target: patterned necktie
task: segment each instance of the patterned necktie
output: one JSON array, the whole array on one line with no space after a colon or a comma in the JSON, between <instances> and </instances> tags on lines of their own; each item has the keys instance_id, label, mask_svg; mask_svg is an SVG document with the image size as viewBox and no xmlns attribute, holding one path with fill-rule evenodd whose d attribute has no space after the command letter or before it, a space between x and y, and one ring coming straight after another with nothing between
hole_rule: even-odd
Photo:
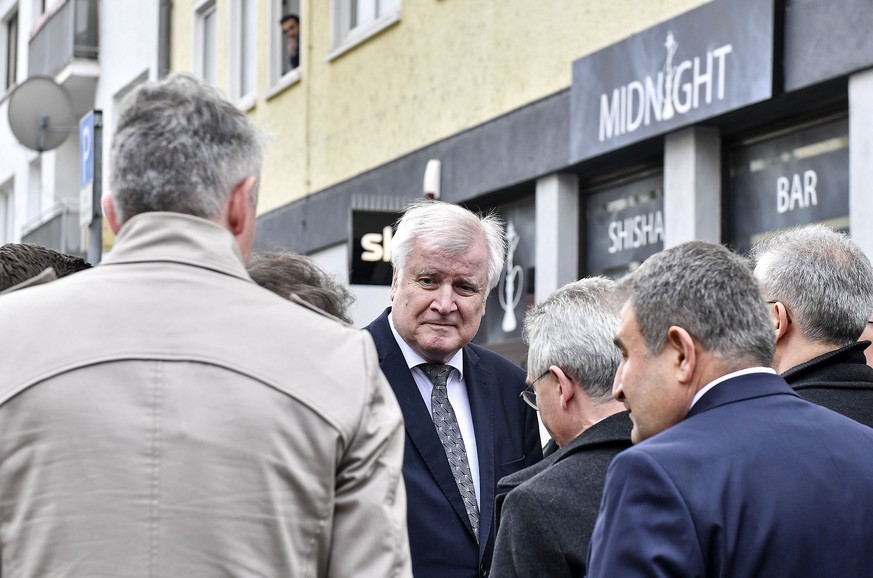
<instances>
[{"instance_id":1,"label":"patterned necktie","mask_svg":"<svg viewBox=\"0 0 873 578\"><path fill-rule=\"evenodd\" d=\"M431 400L433 421L449 462L454 477L460 492L477 541L479 540L479 512L476 500L475 489L463 440L454 411L449 401L447 393L447 379L453 367L440 364L421 364L421 368L434 384Z\"/></svg>"}]
</instances>

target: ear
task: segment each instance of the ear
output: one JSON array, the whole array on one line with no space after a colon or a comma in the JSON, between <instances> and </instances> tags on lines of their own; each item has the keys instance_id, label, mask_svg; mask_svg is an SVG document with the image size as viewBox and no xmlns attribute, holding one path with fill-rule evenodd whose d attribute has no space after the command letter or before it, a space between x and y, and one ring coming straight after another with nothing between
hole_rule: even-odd
<instances>
[{"instance_id":1,"label":"ear","mask_svg":"<svg viewBox=\"0 0 873 578\"><path fill-rule=\"evenodd\" d=\"M771 316L776 334L776 341L778 342L789 334L792 330L792 326L787 308L782 302L778 301L772 304Z\"/></svg>"},{"instance_id":2,"label":"ear","mask_svg":"<svg viewBox=\"0 0 873 578\"><path fill-rule=\"evenodd\" d=\"M560 397L562 409L567 409L576 392L575 382L562 370L556 366L551 366L550 369L557 383L559 397Z\"/></svg>"},{"instance_id":3,"label":"ear","mask_svg":"<svg viewBox=\"0 0 873 578\"><path fill-rule=\"evenodd\" d=\"M249 221L251 213L254 208L251 202L251 194L257 179L253 175L236 184L231 192L227 203L226 222L227 227L234 236L238 237L244 233Z\"/></svg>"},{"instance_id":4,"label":"ear","mask_svg":"<svg viewBox=\"0 0 873 578\"><path fill-rule=\"evenodd\" d=\"M688 331L681 327L677 326L672 326L668 329L665 347L668 347L673 354L673 361L676 378L678 382L683 385L692 385L692 381L697 367L697 358L695 344L694 340Z\"/></svg>"},{"instance_id":5,"label":"ear","mask_svg":"<svg viewBox=\"0 0 873 578\"><path fill-rule=\"evenodd\" d=\"M230 194L219 221L234 237L240 249L244 262L248 264L254 242L255 230L257 225L256 208L251 199L253 190L257 183L257 177L250 176L236 184Z\"/></svg>"},{"instance_id":6,"label":"ear","mask_svg":"<svg viewBox=\"0 0 873 578\"><path fill-rule=\"evenodd\" d=\"M117 235L121 227L115 208L113 199L111 195L104 195L101 200L104 215L109 223L110 229Z\"/></svg>"}]
</instances>

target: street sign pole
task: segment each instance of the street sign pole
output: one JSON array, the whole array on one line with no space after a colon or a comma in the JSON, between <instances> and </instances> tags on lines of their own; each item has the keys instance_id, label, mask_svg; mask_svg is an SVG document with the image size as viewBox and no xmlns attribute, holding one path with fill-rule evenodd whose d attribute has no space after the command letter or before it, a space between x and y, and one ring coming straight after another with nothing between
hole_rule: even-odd
<instances>
[{"instance_id":1,"label":"street sign pole","mask_svg":"<svg viewBox=\"0 0 873 578\"><path fill-rule=\"evenodd\" d=\"M94 109L81 119L79 135L80 139L80 225L89 229L88 240L88 262L94 265L100 262L102 255L102 212L101 208L102 186L102 111Z\"/></svg>"}]
</instances>

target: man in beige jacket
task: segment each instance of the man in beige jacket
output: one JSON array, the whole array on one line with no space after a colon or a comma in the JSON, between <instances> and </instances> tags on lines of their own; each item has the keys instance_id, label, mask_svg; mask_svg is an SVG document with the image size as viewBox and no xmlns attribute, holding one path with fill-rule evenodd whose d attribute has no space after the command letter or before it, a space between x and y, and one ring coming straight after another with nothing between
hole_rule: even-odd
<instances>
[{"instance_id":1,"label":"man in beige jacket","mask_svg":"<svg viewBox=\"0 0 873 578\"><path fill-rule=\"evenodd\" d=\"M136 89L121 111L112 152L112 197L104 200L104 211L118 236L116 246L99 267L44 285L0 296L0 573L5 577L184 576L411 577L402 477L403 425L397 402L380 371L371 337L257 287L244 270L253 239L262 140L247 118L210 88L189 77L177 76Z\"/></svg>"}]
</instances>

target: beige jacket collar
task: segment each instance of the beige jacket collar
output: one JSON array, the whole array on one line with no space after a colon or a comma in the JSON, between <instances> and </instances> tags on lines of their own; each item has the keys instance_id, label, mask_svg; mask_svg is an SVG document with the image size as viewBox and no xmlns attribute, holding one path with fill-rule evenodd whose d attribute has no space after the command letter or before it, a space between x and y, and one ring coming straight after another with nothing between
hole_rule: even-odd
<instances>
[{"instance_id":1,"label":"beige jacket collar","mask_svg":"<svg viewBox=\"0 0 873 578\"><path fill-rule=\"evenodd\" d=\"M216 223L199 217L174 212L149 212L134 216L122 226L113 249L103 260L101 265L152 262L175 262L204 268L249 280L241 252L236 241L229 231Z\"/></svg>"}]
</instances>

